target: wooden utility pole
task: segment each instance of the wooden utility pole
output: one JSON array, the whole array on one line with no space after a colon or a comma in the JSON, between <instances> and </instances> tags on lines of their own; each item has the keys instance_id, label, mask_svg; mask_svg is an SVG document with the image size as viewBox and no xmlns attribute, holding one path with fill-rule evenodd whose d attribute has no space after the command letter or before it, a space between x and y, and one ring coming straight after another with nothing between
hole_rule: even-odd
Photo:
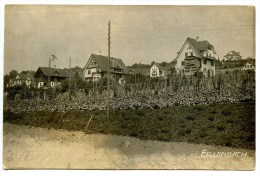
<instances>
[{"instance_id":1,"label":"wooden utility pole","mask_svg":"<svg viewBox=\"0 0 260 176\"><path fill-rule=\"evenodd\" d=\"M69 94L71 94L71 57L70 55L69 62L69 71L70 75L69 82Z\"/></svg>"},{"instance_id":2,"label":"wooden utility pole","mask_svg":"<svg viewBox=\"0 0 260 176\"><path fill-rule=\"evenodd\" d=\"M109 118L110 102L110 68L111 70L110 65L110 43L111 45L110 36L110 21L109 19L108 26L108 74L107 89L108 93L106 94L108 94L107 101L107 118Z\"/></svg>"},{"instance_id":3,"label":"wooden utility pole","mask_svg":"<svg viewBox=\"0 0 260 176\"><path fill-rule=\"evenodd\" d=\"M51 58L49 58L49 68L48 81L48 86L51 86L51 79L50 74L51 74L50 70L51 64Z\"/></svg>"},{"instance_id":4,"label":"wooden utility pole","mask_svg":"<svg viewBox=\"0 0 260 176\"><path fill-rule=\"evenodd\" d=\"M48 83L51 88L51 59L53 62L55 58L56 59L58 58L53 54L52 53L52 58L49 58L49 69L48 82Z\"/></svg>"}]
</instances>

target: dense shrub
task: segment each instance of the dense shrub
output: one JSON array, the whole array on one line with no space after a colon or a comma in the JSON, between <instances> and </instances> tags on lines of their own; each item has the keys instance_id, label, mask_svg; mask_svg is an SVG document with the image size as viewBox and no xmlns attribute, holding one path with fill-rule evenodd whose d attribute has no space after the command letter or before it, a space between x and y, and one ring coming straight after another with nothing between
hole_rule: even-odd
<instances>
[{"instance_id":1,"label":"dense shrub","mask_svg":"<svg viewBox=\"0 0 260 176\"><path fill-rule=\"evenodd\" d=\"M220 113L225 116L229 116L233 113L231 111L227 111L225 110Z\"/></svg>"},{"instance_id":2,"label":"dense shrub","mask_svg":"<svg viewBox=\"0 0 260 176\"><path fill-rule=\"evenodd\" d=\"M255 145L255 107L254 103L240 103L236 104L216 104L212 106L203 107L207 111L200 111L199 116L196 115L198 112L194 106L188 107L180 107L161 109L151 111L148 109L141 110L142 113L138 115L136 110L110 110L110 118L107 118L106 111L91 111L71 110L64 112L36 111L29 113L16 113L9 111L4 111L4 122L7 122L17 124L23 124L40 127L49 128L84 131L86 133L97 133L122 135L136 137L145 140L155 140L166 141L183 142L200 143L212 145L221 145L254 149ZM211 112L217 109L221 112L227 109L233 109L232 114L227 117L221 113L214 114L214 117ZM92 115L94 115L89 125L87 130L85 129L89 120ZM230 125L231 121L232 119L232 125ZM194 114L197 118L194 118Z\"/></svg>"}]
</instances>

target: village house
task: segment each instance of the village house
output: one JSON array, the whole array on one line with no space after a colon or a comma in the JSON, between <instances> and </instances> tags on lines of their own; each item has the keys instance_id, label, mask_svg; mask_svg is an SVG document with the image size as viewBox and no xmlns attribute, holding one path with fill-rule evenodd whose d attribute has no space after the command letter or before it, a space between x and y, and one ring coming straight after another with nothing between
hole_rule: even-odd
<instances>
[{"instance_id":1,"label":"village house","mask_svg":"<svg viewBox=\"0 0 260 176\"><path fill-rule=\"evenodd\" d=\"M90 58L88 59L87 63L84 68L82 74L84 80L90 82L96 82L100 80L102 78L107 77L108 71L108 63L109 65L108 57L106 56L102 56L100 53L99 55L95 54L91 54ZM124 83L125 77L128 73L128 69L127 68L121 59L110 57L110 76L119 83Z\"/></svg>"},{"instance_id":2,"label":"village house","mask_svg":"<svg viewBox=\"0 0 260 176\"><path fill-rule=\"evenodd\" d=\"M240 70L255 70L255 60L251 60L247 61L243 68Z\"/></svg>"},{"instance_id":3,"label":"village house","mask_svg":"<svg viewBox=\"0 0 260 176\"><path fill-rule=\"evenodd\" d=\"M233 50L231 51L229 51L224 57L223 61L240 61L242 58L239 52L237 52Z\"/></svg>"},{"instance_id":4,"label":"village house","mask_svg":"<svg viewBox=\"0 0 260 176\"><path fill-rule=\"evenodd\" d=\"M150 76L151 78L160 77L164 77L165 76L164 71L164 70L158 63L154 63L150 69Z\"/></svg>"},{"instance_id":5,"label":"village house","mask_svg":"<svg viewBox=\"0 0 260 176\"><path fill-rule=\"evenodd\" d=\"M205 40L203 41L199 41L199 36L195 39L188 37L184 43L175 60L176 61L176 65L175 67L178 74L187 76L192 75L197 71L202 72L206 76L210 76L215 75L215 67L216 57L215 59L216 52L213 46L209 42Z\"/></svg>"},{"instance_id":6,"label":"village house","mask_svg":"<svg viewBox=\"0 0 260 176\"><path fill-rule=\"evenodd\" d=\"M70 75L71 77L73 73L71 71L71 74L68 70L55 68L43 67L39 67L36 72L34 76L34 79L35 77L37 83L37 87L40 88L48 86L48 80L50 77L50 85L51 87L55 87L60 86L62 80L64 80L68 78L70 78Z\"/></svg>"},{"instance_id":7,"label":"village house","mask_svg":"<svg viewBox=\"0 0 260 176\"><path fill-rule=\"evenodd\" d=\"M29 73L23 74L25 73L21 73L17 75L16 78L9 81L8 87L18 86L22 86L23 85L29 88L31 88L33 86L34 82L34 80L33 75L32 75Z\"/></svg>"}]
</instances>

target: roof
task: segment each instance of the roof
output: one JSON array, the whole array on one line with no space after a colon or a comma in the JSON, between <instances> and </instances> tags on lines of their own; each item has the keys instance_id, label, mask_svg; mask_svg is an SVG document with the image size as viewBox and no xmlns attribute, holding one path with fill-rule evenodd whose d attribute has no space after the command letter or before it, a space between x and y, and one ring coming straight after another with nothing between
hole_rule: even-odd
<instances>
[{"instance_id":1,"label":"roof","mask_svg":"<svg viewBox=\"0 0 260 176\"><path fill-rule=\"evenodd\" d=\"M21 80L23 80L32 79L30 80L34 79L33 76L34 75L32 75L28 73L29 74L23 74L21 73L18 75Z\"/></svg>"},{"instance_id":2,"label":"roof","mask_svg":"<svg viewBox=\"0 0 260 176\"><path fill-rule=\"evenodd\" d=\"M150 74L150 68L138 68L134 69L131 69L131 71L137 74L141 74L149 76Z\"/></svg>"},{"instance_id":3,"label":"roof","mask_svg":"<svg viewBox=\"0 0 260 176\"><path fill-rule=\"evenodd\" d=\"M70 76L70 72L64 69L55 68L43 67L39 67L37 71L36 72L34 77L40 77L37 75L41 72L46 76L58 77L69 78Z\"/></svg>"},{"instance_id":4,"label":"roof","mask_svg":"<svg viewBox=\"0 0 260 176\"><path fill-rule=\"evenodd\" d=\"M95 59L95 60L101 69L103 71L107 72L108 70L108 57L106 56L99 55L95 54L91 54L90 58ZM128 73L128 69L127 68L123 62L122 59L111 57L110 58L110 64L111 68L119 68L123 69L123 73L127 74Z\"/></svg>"},{"instance_id":5,"label":"roof","mask_svg":"<svg viewBox=\"0 0 260 176\"><path fill-rule=\"evenodd\" d=\"M165 69L157 63L153 64L155 65L160 69Z\"/></svg>"},{"instance_id":6,"label":"roof","mask_svg":"<svg viewBox=\"0 0 260 176\"><path fill-rule=\"evenodd\" d=\"M249 60L251 61L247 61L245 65L248 64L253 64L251 65L255 66L255 60Z\"/></svg>"},{"instance_id":7,"label":"roof","mask_svg":"<svg viewBox=\"0 0 260 176\"><path fill-rule=\"evenodd\" d=\"M204 51L209 50L213 48L214 48L213 45L210 44L207 40L201 41L197 41L197 40L190 37L189 38L188 36L187 41L189 41L197 51L200 56L203 57L204 57L202 53ZM213 57L211 57L212 60L217 60ZM215 50L214 53L215 55Z\"/></svg>"},{"instance_id":8,"label":"roof","mask_svg":"<svg viewBox=\"0 0 260 176\"><path fill-rule=\"evenodd\" d=\"M223 57L228 56L240 56L240 53L233 50L231 51L230 51Z\"/></svg>"}]
</instances>

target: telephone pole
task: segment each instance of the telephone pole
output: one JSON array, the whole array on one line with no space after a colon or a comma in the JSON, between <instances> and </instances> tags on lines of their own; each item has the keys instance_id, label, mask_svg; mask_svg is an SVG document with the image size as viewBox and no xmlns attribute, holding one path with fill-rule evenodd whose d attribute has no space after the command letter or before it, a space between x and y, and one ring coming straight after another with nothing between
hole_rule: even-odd
<instances>
[{"instance_id":1,"label":"telephone pole","mask_svg":"<svg viewBox=\"0 0 260 176\"><path fill-rule=\"evenodd\" d=\"M69 62L69 72L70 76L69 81L69 96L71 93L71 57L70 55Z\"/></svg>"},{"instance_id":2,"label":"telephone pole","mask_svg":"<svg viewBox=\"0 0 260 176\"><path fill-rule=\"evenodd\" d=\"M111 34L110 29L110 21L109 19L108 26L108 74L107 89L108 93L107 102L107 118L109 118L110 102L110 68L111 70L110 65L110 43L111 45L110 36L110 32Z\"/></svg>"},{"instance_id":3,"label":"telephone pole","mask_svg":"<svg viewBox=\"0 0 260 176\"><path fill-rule=\"evenodd\" d=\"M51 84L51 76L50 78L51 70L50 72L51 64L51 58L49 58L49 68L48 81L48 86L52 85Z\"/></svg>"}]
</instances>

